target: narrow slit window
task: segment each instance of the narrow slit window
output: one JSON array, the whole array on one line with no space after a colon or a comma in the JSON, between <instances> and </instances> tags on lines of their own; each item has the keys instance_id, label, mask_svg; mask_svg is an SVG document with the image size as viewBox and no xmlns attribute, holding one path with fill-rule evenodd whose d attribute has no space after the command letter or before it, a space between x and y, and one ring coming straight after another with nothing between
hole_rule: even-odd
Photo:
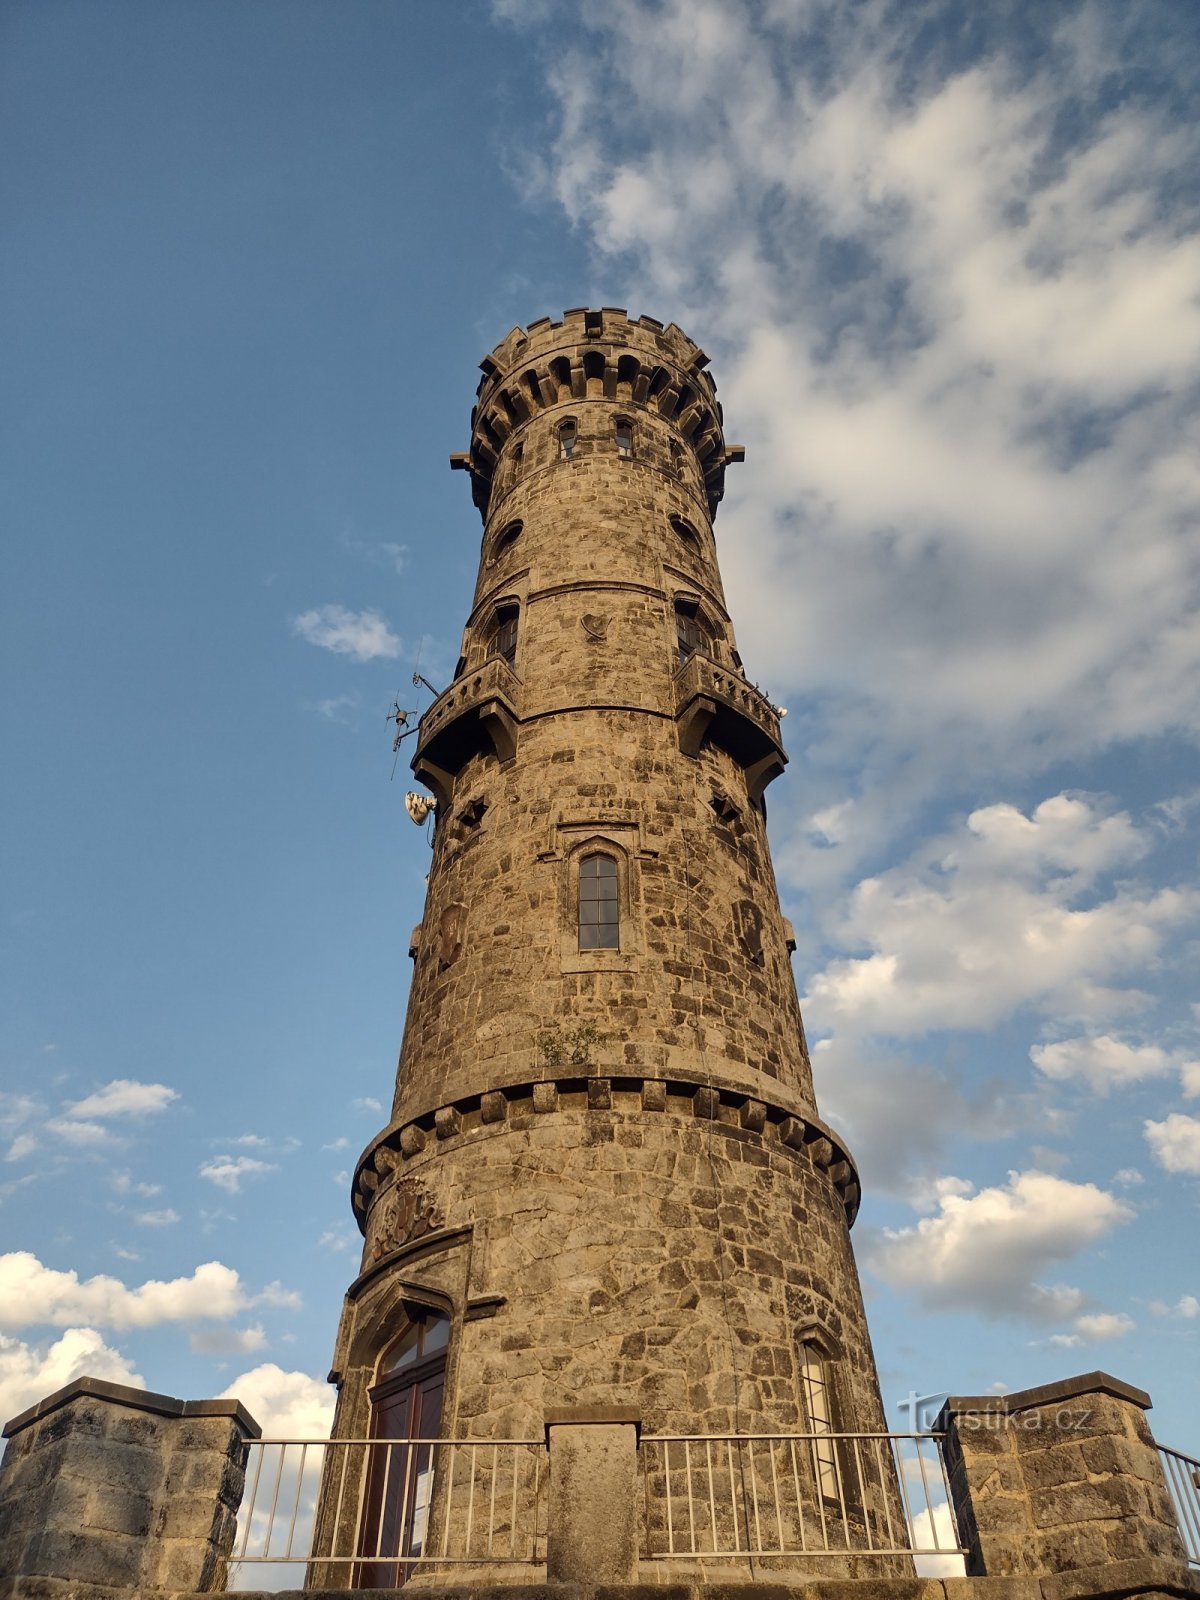
<instances>
[{"instance_id":1,"label":"narrow slit window","mask_svg":"<svg viewBox=\"0 0 1200 1600\"><path fill-rule=\"evenodd\" d=\"M623 418L618 418L615 425L616 444L618 457L622 459L631 459L633 455L633 428L631 422Z\"/></svg>"},{"instance_id":2,"label":"narrow slit window","mask_svg":"<svg viewBox=\"0 0 1200 1600\"><path fill-rule=\"evenodd\" d=\"M825 1498L840 1499L840 1483L835 1448L835 1412L826 1361L814 1346L805 1343L800 1352L800 1371L805 1411L811 1436L810 1445L814 1473L821 1493Z\"/></svg>"},{"instance_id":3,"label":"narrow slit window","mask_svg":"<svg viewBox=\"0 0 1200 1600\"><path fill-rule=\"evenodd\" d=\"M578 914L580 950L601 949L619 949L619 884L617 863L610 855L598 853L583 858L579 871L579 901Z\"/></svg>"},{"instance_id":4,"label":"narrow slit window","mask_svg":"<svg viewBox=\"0 0 1200 1600\"><path fill-rule=\"evenodd\" d=\"M558 430L559 450L560 460L570 460L575 452L577 440L577 425L574 419L567 419L560 424Z\"/></svg>"}]
</instances>

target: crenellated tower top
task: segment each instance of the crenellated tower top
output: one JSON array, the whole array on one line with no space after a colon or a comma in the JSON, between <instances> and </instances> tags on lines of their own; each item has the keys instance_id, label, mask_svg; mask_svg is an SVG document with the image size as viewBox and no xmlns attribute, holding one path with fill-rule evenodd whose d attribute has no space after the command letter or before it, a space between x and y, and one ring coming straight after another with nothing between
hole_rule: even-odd
<instances>
[{"instance_id":1,"label":"crenellated tower top","mask_svg":"<svg viewBox=\"0 0 1200 1600\"><path fill-rule=\"evenodd\" d=\"M704 351L673 323L666 325L648 315L632 320L623 308L579 309L567 310L558 322L548 317L532 322L526 330L515 326L480 364L483 372L471 418L471 449L450 457L453 468L470 471L474 502L486 522L499 461L507 443L531 417L559 405L590 398L607 398L633 408L652 409L671 422L695 454L712 518L722 497L726 465L745 457L740 446L725 446L722 411Z\"/></svg>"}]
</instances>

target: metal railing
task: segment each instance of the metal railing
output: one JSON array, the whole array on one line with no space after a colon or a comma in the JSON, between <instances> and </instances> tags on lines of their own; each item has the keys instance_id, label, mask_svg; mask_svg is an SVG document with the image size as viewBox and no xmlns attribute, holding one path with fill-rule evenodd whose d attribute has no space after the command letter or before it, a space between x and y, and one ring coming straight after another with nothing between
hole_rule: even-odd
<instances>
[{"instance_id":1,"label":"metal railing","mask_svg":"<svg viewBox=\"0 0 1200 1600\"><path fill-rule=\"evenodd\" d=\"M1159 1444L1158 1451L1175 1509L1177 1520L1190 1565L1200 1567L1200 1460Z\"/></svg>"},{"instance_id":2,"label":"metal railing","mask_svg":"<svg viewBox=\"0 0 1200 1600\"><path fill-rule=\"evenodd\" d=\"M413 1566L462 1563L530 1563L545 1559L545 1440L358 1439L320 1440L282 1439L255 1441L248 1446L246 1486L230 1561L236 1587L242 1566L294 1568L297 1564L354 1568L353 1587L394 1587Z\"/></svg>"},{"instance_id":3,"label":"metal railing","mask_svg":"<svg viewBox=\"0 0 1200 1600\"><path fill-rule=\"evenodd\" d=\"M652 1559L777 1556L902 1555L953 1557L963 1552L949 1495L939 1435L810 1432L790 1434L643 1437L641 1452L646 1499L645 1557Z\"/></svg>"}]
</instances>

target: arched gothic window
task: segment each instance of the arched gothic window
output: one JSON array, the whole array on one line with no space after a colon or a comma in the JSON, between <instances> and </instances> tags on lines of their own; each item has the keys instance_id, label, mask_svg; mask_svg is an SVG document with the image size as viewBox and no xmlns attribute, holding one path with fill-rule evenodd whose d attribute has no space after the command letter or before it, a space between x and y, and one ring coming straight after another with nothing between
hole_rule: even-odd
<instances>
[{"instance_id":1,"label":"arched gothic window","mask_svg":"<svg viewBox=\"0 0 1200 1600\"><path fill-rule=\"evenodd\" d=\"M578 928L580 950L620 949L619 880L617 862L611 855L597 852L585 856L579 866Z\"/></svg>"},{"instance_id":2,"label":"arched gothic window","mask_svg":"<svg viewBox=\"0 0 1200 1600\"><path fill-rule=\"evenodd\" d=\"M440 1431L450 1324L448 1317L432 1308L409 1306L404 1329L384 1351L378 1362L376 1383L371 1390L371 1441L354 1582L355 1587L374 1589L399 1587L413 1570L405 1559L422 1556L428 1537L434 1482L436 1441Z\"/></svg>"},{"instance_id":3,"label":"arched gothic window","mask_svg":"<svg viewBox=\"0 0 1200 1600\"><path fill-rule=\"evenodd\" d=\"M710 653L712 646L711 633L695 606L677 601L675 609L677 642L680 662L685 662L695 653Z\"/></svg>"},{"instance_id":4,"label":"arched gothic window","mask_svg":"<svg viewBox=\"0 0 1200 1600\"><path fill-rule=\"evenodd\" d=\"M560 460L570 460L575 452L577 437L577 425L575 419L569 418L559 424L558 430L559 452Z\"/></svg>"},{"instance_id":5,"label":"arched gothic window","mask_svg":"<svg viewBox=\"0 0 1200 1600\"><path fill-rule=\"evenodd\" d=\"M499 655L512 667L515 662L519 623L519 609L515 606L509 606L499 610L488 644L488 656Z\"/></svg>"}]
</instances>

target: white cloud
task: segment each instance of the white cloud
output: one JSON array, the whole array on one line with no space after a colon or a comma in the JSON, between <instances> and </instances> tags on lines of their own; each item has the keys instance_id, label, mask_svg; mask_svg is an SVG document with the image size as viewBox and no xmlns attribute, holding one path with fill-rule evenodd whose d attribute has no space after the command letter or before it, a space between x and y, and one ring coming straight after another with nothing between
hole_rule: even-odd
<instances>
[{"instance_id":1,"label":"white cloud","mask_svg":"<svg viewBox=\"0 0 1200 1600\"><path fill-rule=\"evenodd\" d=\"M270 1140L264 1136L250 1133L232 1137L219 1141L213 1141L235 1146L250 1148L265 1148L269 1146Z\"/></svg>"},{"instance_id":2,"label":"white cloud","mask_svg":"<svg viewBox=\"0 0 1200 1600\"><path fill-rule=\"evenodd\" d=\"M87 1327L70 1327L54 1343L32 1344L0 1334L0 1422L6 1421L76 1378L86 1375L145 1389L145 1381L124 1356L106 1344L99 1332Z\"/></svg>"},{"instance_id":3,"label":"white cloud","mask_svg":"<svg viewBox=\"0 0 1200 1600\"><path fill-rule=\"evenodd\" d=\"M15 1162L24 1159L35 1151L38 1147L36 1137L26 1133L17 1135L12 1142L6 1156L6 1161Z\"/></svg>"},{"instance_id":4,"label":"white cloud","mask_svg":"<svg viewBox=\"0 0 1200 1600\"><path fill-rule=\"evenodd\" d=\"M45 1125L46 1131L68 1144L85 1148L110 1147L116 1143L109 1129L102 1124L92 1121L79 1121L68 1118L50 1118Z\"/></svg>"},{"instance_id":5,"label":"white cloud","mask_svg":"<svg viewBox=\"0 0 1200 1600\"><path fill-rule=\"evenodd\" d=\"M134 1194L143 1198L150 1198L162 1192L162 1185L134 1180L129 1171L114 1171L111 1177L111 1184L115 1192L124 1195Z\"/></svg>"},{"instance_id":6,"label":"white cloud","mask_svg":"<svg viewBox=\"0 0 1200 1600\"><path fill-rule=\"evenodd\" d=\"M845 802L849 774L863 773L854 829L790 852L790 870L806 883L872 851L930 794L990 774L1010 774L1200 720L1200 631L1195 620L1200 529L1194 386L1200 363L1200 241L1189 194L1176 179L1200 160L1200 133L1170 116L1168 96L1124 77L1121 105L1111 104L1109 70L1154 47L1153 29L1126 38L1122 8L1045 8L1009 28L991 12L972 61L941 6L884 0L868 9L826 0L766 8L733 0L630 0L581 13L579 31L551 51L548 78L560 115L550 159L525 174L576 223L630 303L677 316L713 356L729 426L748 446L753 467L731 492L722 516L725 580L758 674L806 702L806 806L823 817ZM1175 70L1165 54L1144 77L1148 86Z\"/></svg>"},{"instance_id":7,"label":"white cloud","mask_svg":"<svg viewBox=\"0 0 1200 1600\"><path fill-rule=\"evenodd\" d=\"M392 659L401 653L402 644L379 613L371 609L355 612L339 605L328 605L298 614L292 621L293 632L311 644L348 656L362 664L379 658Z\"/></svg>"},{"instance_id":8,"label":"white cloud","mask_svg":"<svg viewBox=\"0 0 1200 1600\"><path fill-rule=\"evenodd\" d=\"M278 1170L277 1166L252 1157L221 1155L201 1164L198 1174L230 1194L240 1192L242 1180L251 1177L258 1177Z\"/></svg>"},{"instance_id":9,"label":"white cloud","mask_svg":"<svg viewBox=\"0 0 1200 1600\"><path fill-rule=\"evenodd\" d=\"M1097 1095L1106 1096L1110 1090L1164 1074L1175 1065L1174 1058L1162 1048L1152 1045L1134 1045L1108 1034L1076 1037L1030 1048L1030 1057L1039 1071L1045 1076L1056 1081L1083 1080Z\"/></svg>"},{"instance_id":10,"label":"white cloud","mask_svg":"<svg viewBox=\"0 0 1200 1600\"><path fill-rule=\"evenodd\" d=\"M172 1208L168 1207L163 1209L146 1211L135 1214L134 1220L138 1225L152 1227L163 1227L177 1224L180 1220L180 1215Z\"/></svg>"},{"instance_id":11,"label":"white cloud","mask_svg":"<svg viewBox=\"0 0 1200 1600\"><path fill-rule=\"evenodd\" d=\"M1143 1174L1138 1169L1130 1167L1120 1168L1114 1175L1113 1182L1123 1187L1137 1187L1143 1185L1145 1181Z\"/></svg>"},{"instance_id":12,"label":"white cloud","mask_svg":"<svg viewBox=\"0 0 1200 1600\"><path fill-rule=\"evenodd\" d=\"M383 1109L382 1102L374 1097L367 1096L355 1098L351 1102L351 1106L355 1109L378 1113Z\"/></svg>"},{"instance_id":13,"label":"white cloud","mask_svg":"<svg viewBox=\"0 0 1200 1600\"><path fill-rule=\"evenodd\" d=\"M275 1363L266 1363L244 1373L230 1384L221 1396L240 1400L261 1427L265 1437L313 1439L327 1438L332 1424L335 1396L329 1385L301 1372L283 1370Z\"/></svg>"},{"instance_id":14,"label":"white cloud","mask_svg":"<svg viewBox=\"0 0 1200 1600\"><path fill-rule=\"evenodd\" d=\"M1042 1323L1074 1319L1077 1333L1085 1331L1079 1319L1096 1317L1079 1290L1063 1284L1045 1285L1037 1281L1048 1268L1071 1258L1133 1216L1130 1206L1094 1185L1074 1183L1044 1172L1010 1172L1007 1184L964 1195L960 1185L947 1186L939 1196L937 1212L904 1229L886 1229L868 1243L865 1259L873 1271L893 1286L912 1292L926 1309L971 1310L991 1318L1018 1316Z\"/></svg>"},{"instance_id":15,"label":"white cloud","mask_svg":"<svg viewBox=\"0 0 1200 1600\"><path fill-rule=\"evenodd\" d=\"M67 1113L71 1118L85 1120L127 1116L140 1117L160 1113L178 1098L178 1092L162 1084L119 1079L112 1081L99 1090L67 1107Z\"/></svg>"},{"instance_id":16,"label":"white cloud","mask_svg":"<svg viewBox=\"0 0 1200 1600\"><path fill-rule=\"evenodd\" d=\"M1027 1005L1066 1016L1098 1017L1140 1005L1141 991L1111 982L1152 963L1167 932L1200 913L1200 895L1193 889L1138 890L1124 885L1106 892L1096 884L1103 873L1139 857L1146 844L1127 816L1107 814L1093 801L1061 794L1043 801L1028 817L1007 803L972 811L962 828L936 839L909 860L858 883L837 932L843 944L869 948L869 955L835 959L811 979L804 1012L815 1030L905 1036L936 1028L985 1029Z\"/></svg>"},{"instance_id":17,"label":"white cloud","mask_svg":"<svg viewBox=\"0 0 1200 1600\"><path fill-rule=\"evenodd\" d=\"M262 1349L266 1343L266 1333L259 1324L243 1329L222 1328L198 1330L189 1336L189 1347L195 1354L222 1355L249 1353Z\"/></svg>"},{"instance_id":18,"label":"white cloud","mask_svg":"<svg viewBox=\"0 0 1200 1600\"><path fill-rule=\"evenodd\" d=\"M1148 1120L1144 1122L1144 1134L1156 1162L1167 1172L1200 1174L1200 1119L1173 1111L1162 1121Z\"/></svg>"},{"instance_id":19,"label":"white cloud","mask_svg":"<svg viewBox=\"0 0 1200 1600\"><path fill-rule=\"evenodd\" d=\"M256 1303L283 1303L287 1292L272 1284L258 1296L249 1296L236 1270L215 1261L200 1265L188 1276L166 1281L150 1280L132 1289L114 1277L99 1275L81 1281L76 1272L50 1269L30 1252L15 1252L0 1256L0 1328L14 1329L41 1324L60 1327L87 1322L116 1329L153 1327L164 1323L225 1319Z\"/></svg>"},{"instance_id":20,"label":"white cloud","mask_svg":"<svg viewBox=\"0 0 1200 1600\"><path fill-rule=\"evenodd\" d=\"M1149 1309L1153 1315L1163 1317L1174 1317L1184 1320L1193 1320L1200 1316L1200 1299L1193 1295L1187 1294L1180 1297L1173 1307L1162 1300L1149 1302Z\"/></svg>"}]
</instances>

